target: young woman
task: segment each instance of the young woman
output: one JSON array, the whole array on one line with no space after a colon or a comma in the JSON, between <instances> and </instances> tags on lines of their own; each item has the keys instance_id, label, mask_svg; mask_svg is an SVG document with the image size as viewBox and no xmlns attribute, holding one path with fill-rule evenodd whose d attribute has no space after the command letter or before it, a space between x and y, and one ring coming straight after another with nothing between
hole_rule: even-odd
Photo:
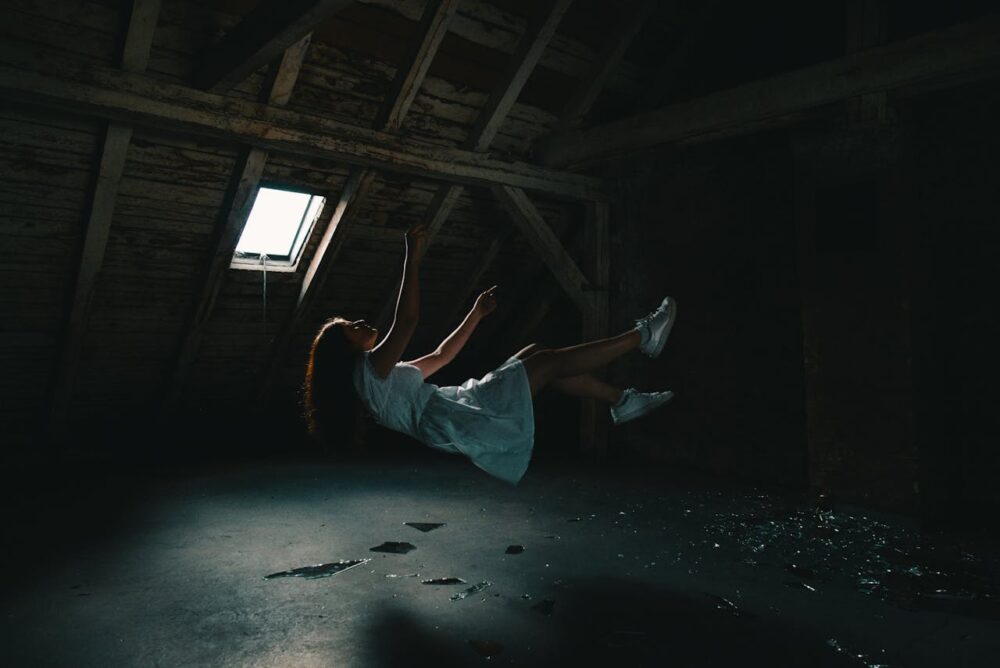
<instances>
[{"instance_id":1,"label":"young woman","mask_svg":"<svg viewBox=\"0 0 1000 668\"><path fill-rule=\"evenodd\" d=\"M461 324L432 353L408 362L399 362L416 328L419 312L419 270L426 244L426 229L420 224L407 231L404 270L393 323L387 336L377 346L378 331L363 320L330 319L318 332L311 347L304 386L304 401L311 432L326 439L347 437L353 423L358 399L380 425L409 435L434 448L465 455L489 474L516 485L529 464L534 439L533 397L547 387L574 396L602 399L609 404L613 421L618 424L632 420L671 400L672 392L641 393L632 388L620 390L587 374L636 348L654 358L661 353L678 311L673 300L667 296L657 310L636 322L636 327L614 337L555 350L530 345L482 378L468 380L460 386L436 386L425 381L455 358L481 320L495 309L495 287L483 292Z\"/></svg>"}]
</instances>

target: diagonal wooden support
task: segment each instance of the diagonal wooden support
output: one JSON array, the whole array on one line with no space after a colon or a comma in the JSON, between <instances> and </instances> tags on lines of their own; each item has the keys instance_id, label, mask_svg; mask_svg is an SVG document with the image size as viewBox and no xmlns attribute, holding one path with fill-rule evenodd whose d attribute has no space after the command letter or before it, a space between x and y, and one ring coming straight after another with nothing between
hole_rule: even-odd
<instances>
[{"instance_id":1,"label":"diagonal wooden support","mask_svg":"<svg viewBox=\"0 0 1000 668\"><path fill-rule=\"evenodd\" d=\"M590 282L572 259L547 223L522 190L501 186L495 186L492 191L532 246L542 257L546 265L564 291L583 313L589 313L593 306Z\"/></svg>"},{"instance_id":2,"label":"diagonal wooden support","mask_svg":"<svg viewBox=\"0 0 1000 668\"><path fill-rule=\"evenodd\" d=\"M256 196L268 156L268 152L258 149L246 149L237 164L222 209L222 215L214 246L205 270L201 292L197 298L166 386L162 411L167 414L174 408L196 358L202 337L225 279L226 274ZM266 93L262 96L269 105L282 106L288 102L302 67L312 37L308 35L285 51L269 79Z\"/></svg>"},{"instance_id":3,"label":"diagonal wooden support","mask_svg":"<svg viewBox=\"0 0 1000 668\"><path fill-rule=\"evenodd\" d=\"M59 435L63 430L68 414L90 313L92 299L98 273L103 263L118 191L132 134L132 126L111 122L107 129L90 209L88 214L80 261L77 271L59 355L50 389L49 430L53 435ZM160 7L160 0L134 0L121 59L121 69L131 72L143 72L147 66Z\"/></svg>"},{"instance_id":4,"label":"diagonal wooden support","mask_svg":"<svg viewBox=\"0 0 1000 668\"><path fill-rule=\"evenodd\" d=\"M275 340L272 353L264 370L257 398L262 399L269 393L297 329L307 317L331 267L335 262L345 239L375 180L375 171L355 168L351 173L339 198L336 210L306 271L295 309ZM454 16L459 0L432 0L426 5L421 24L423 31L408 51L409 67L399 67L384 103L376 116L376 128L397 129L404 119ZM456 186L456 193L462 189Z\"/></svg>"},{"instance_id":5,"label":"diagonal wooden support","mask_svg":"<svg viewBox=\"0 0 1000 668\"><path fill-rule=\"evenodd\" d=\"M481 111L464 144L466 148L476 151L487 150L513 106L571 4L573 0L555 0L547 13L533 24L519 42L509 61L506 70ZM428 248L446 221L463 191L461 186L445 184L440 186L424 218L424 222L428 227ZM380 327L387 328L393 315L396 289L393 289L376 316L375 321Z\"/></svg>"},{"instance_id":6,"label":"diagonal wooden support","mask_svg":"<svg viewBox=\"0 0 1000 668\"><path fill-rule=\"evenodd\" d=\"M631 11L623 19L616 32L601 51L595 61L589 74L583 79L576 92L564 108L554 128L567 129L575 127L588 114L609 77L622 60L629 45L641 28L644 21L649 17L655 6L653 0L637 0ZM538 307L538 315L536 319L529 318L525 321L535 324L522 335L527 336L544 318L557 295L553 294L552 298L540 300ZM482 258L483 272L487 271L495 258L496 251Z\"/></svg>"},{"instance_id":7,"label":"diagonal wooden support","mask_svg":"<svg viewBox=\"0 0 1000 668\"><path fill-rule=\"evenodd\" d=\"M196 84L200 89L223 92L238 84L259 68L277 59L287 50L311 33L316 26L350 4L353 0L263 0L257 4L251 12L219 41L206 50L195 69Z\"/></svg>"},{"instance_id":8,"label":"diagonal wooden support","mask_svg":"<svg viewBox=\"0 0 1000 668\"><path fill-rule=\"evenodd\" d=\"M374 127L392 131L399 129L419 90L436 53L450 26L461 0L428 0L416 33L423 37L413 42L404 57L402 63L413 63L409 68L401 68L395 77L384 99L395 101L381 108L375 120Z\"/></svg>"},{"instance_id":9,"label":"diagonal wooden support","mask_svg":"<svg viewBox=\"0 0 1000 668\"><path fill-rule=\"evenodd\" d=\"M624 14L616 30L609 38L599 53L590 72L564 107L553 131L563 131L577 127L593 106L612 73L622 60L629 46L652 13L657 4L652 0L637 0L630 11Z\"/></svg>"}]
</instances>

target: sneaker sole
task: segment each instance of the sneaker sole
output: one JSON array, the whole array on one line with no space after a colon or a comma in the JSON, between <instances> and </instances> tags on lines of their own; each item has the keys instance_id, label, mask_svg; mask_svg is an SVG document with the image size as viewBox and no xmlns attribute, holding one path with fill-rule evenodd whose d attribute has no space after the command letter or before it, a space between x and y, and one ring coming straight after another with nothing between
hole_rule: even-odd
<instances>
[{"instance_id":1,"label":"sneaker sole","mask_svg":"<svg viewBox=\"0 0 1000 668\"><path fill-rule=\"evenodd\" d=\"M653 403L647 404L641 409L635 410L627 414L616 416L613 415L613 423L617 425L639 418L668 403L675 397L672 391L667 391L668 395L664 400L658 403Z\"/></svg>"},{"instance_id":2,"label":"sneaker sole","mask_svg":"<svg viewBox=\"0 0 1000 668\"><path fill-rule=\"evenodd\" d=\"M669 310L671 316L664 331L660 340L655 348L650 352L646 353L649 358L657 358L661 353L676 321L678 311L676 301L670 297L666 297L663 302L669 305Z\"/></svg>"}]
</instances>

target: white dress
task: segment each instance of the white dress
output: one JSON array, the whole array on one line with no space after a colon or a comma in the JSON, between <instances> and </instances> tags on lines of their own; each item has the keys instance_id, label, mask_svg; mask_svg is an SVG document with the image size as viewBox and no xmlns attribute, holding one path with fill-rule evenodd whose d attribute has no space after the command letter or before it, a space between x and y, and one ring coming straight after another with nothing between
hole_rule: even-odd
<instances>
[{"instance_id":1,"label":"white dress","mask_svg":"<svg viewBox=\"0 0 1000 668\"><path fill-rule=\"evenodd\" d=\"M354 384L360 398L379 424L411 436L438 450L466 455L477 466L493 476L513 484L519 482L528 467L534 444L534 418L529 381L522 362L514 357L479 379L471 379L459 386L438 386L424 382L420 370L411 364L397 363L384 380L378 376L369 358L369 353L364 353L355 370Z\"/></svg>"}]
</instances>

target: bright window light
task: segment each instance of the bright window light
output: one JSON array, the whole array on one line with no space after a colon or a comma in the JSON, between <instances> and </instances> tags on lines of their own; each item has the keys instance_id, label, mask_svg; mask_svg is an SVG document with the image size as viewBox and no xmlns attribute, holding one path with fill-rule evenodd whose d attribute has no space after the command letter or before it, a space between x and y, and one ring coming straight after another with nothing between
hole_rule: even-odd
<instances>
[{"instance_id":1,"label":"bright window light","mask_svg":"<svg viewBox=\"0 0 1000 668\"><path fill-rule=\"evenodd\" d=\"M325 198L307 193L261 187L258 192L238 243L231 266L236 268L253 269L262 269L266 266L268 270L294 269L304 244L316 220L321 213Z\"/></svg>"}]
</instances>

